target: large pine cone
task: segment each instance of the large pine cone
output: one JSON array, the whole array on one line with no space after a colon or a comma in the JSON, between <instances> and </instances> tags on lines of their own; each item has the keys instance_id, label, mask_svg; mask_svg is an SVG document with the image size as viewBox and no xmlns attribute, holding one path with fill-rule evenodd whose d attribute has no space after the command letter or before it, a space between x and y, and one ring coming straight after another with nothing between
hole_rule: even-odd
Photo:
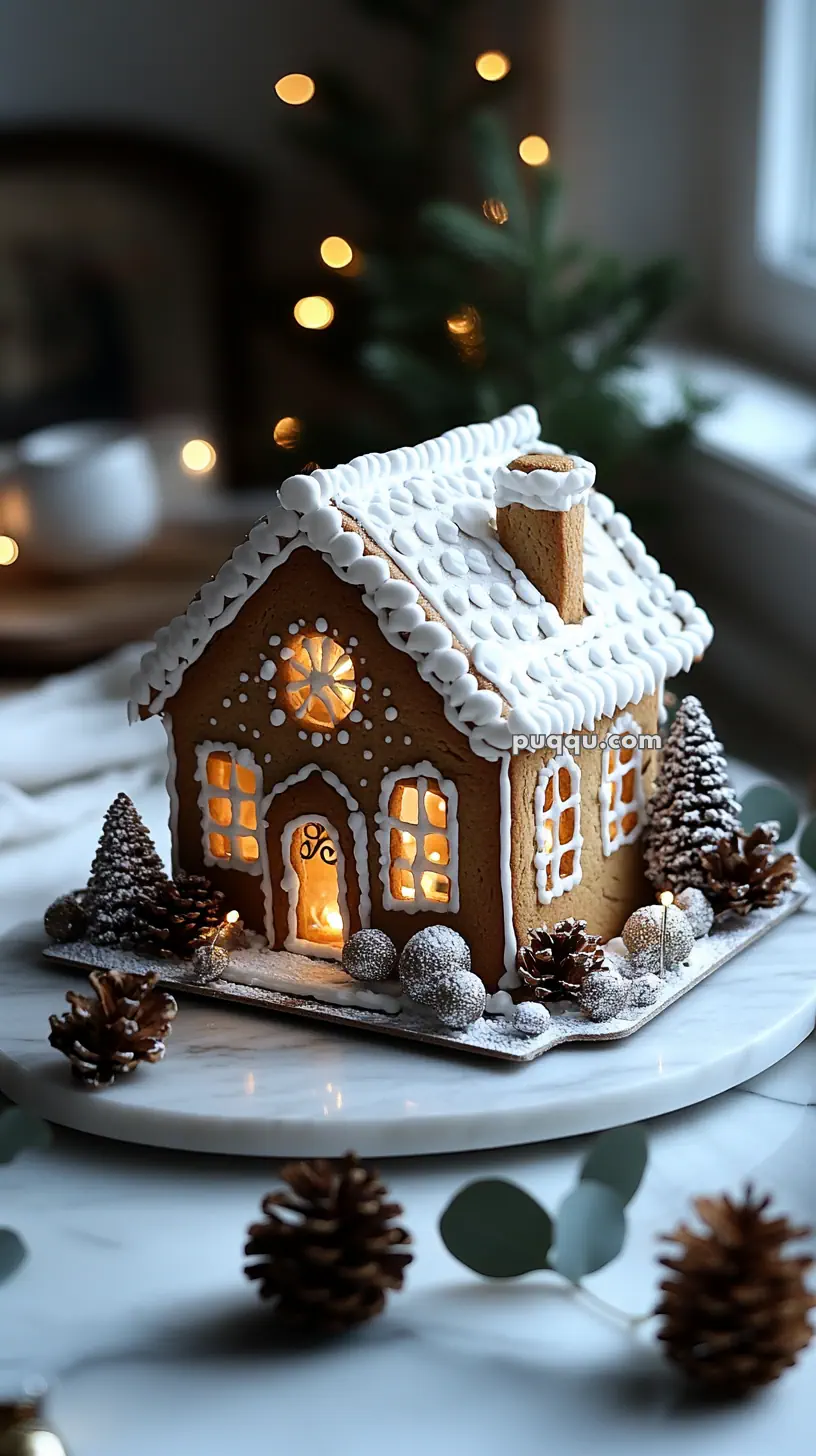
<instances>
[{"instance_id":1,"label":"large pine cone","mask_svg":"<svg viewBox=\"0 0 816 1456\"><path fill-rule=\"evenodd\" d=\"M810 1229L792 1227L785 1218L764 1218L770 1198L754 1200L749 1186L742 1203L734 1203L728 1197L695 1199L694 1208L710 1232L697 1233L682 1224L668 1237L683 1250L677 1257L664 1257L659 1261L676 1276L661 1283L663 1297L655 1313L664 1321L657 1337L665 1344L665 1353L689 1377L720 1396L736 1396L776 1380L811 1341L812 1331L807 1317L816 1300L807 1290L803 1277L814 1261L808 1257L784 1255L784 1244L810 1235Z\"/></svg>"},{"instance_id":2,"label":"large pine cone","mask_svg":"<svg viewBox=\"0 0 816 1456\"><path fill-rule=\"evenodd\" d=\"M49 1043L71 1061L73 1076L88 1086L96 1088L110 1085L116 1076L130 1073L142 1062L154 1063L164 1057L166 1040L177 1012L176 1002L171 995L155 989L159 978L156 972L144 975L112 970L91 972L89 979L96 998L69 991L66 996L72 1010L61 1016L51 1015Z\"/></svg>"},{"instance_id":3,"label":"large pine cone","mask_svg":"<svg viewBox=\"0 0 816 1456\"><path fill-rule=\"evenodd\" d=\"M203 876L190 875L180 872L175 880L166 882L151 894L139 897L134 937L135 947L139 953L164 958L174 956L185 959L192 957L194 951L212 939L220 922L223 892L213 890L209 880Z\"/></svg>"},{"instance_id":4,"label":"large pine cone","mask_svg":"<svg viewBox=\"0 0 816 1456\"><path fill-rule=\"evenodd\" d=\"M570 918L561 921L551 928L545 926L531 932L530 945L521 948L518 958L518 968L521 981L536 1001L547 1002L565 1000L577 1002L579 990L588 972L604 969L605 963L604 952L599 948L601 937L586 933L586 921Z\"/></svg>"},{"instance_id":5,"label":"large pine cone","mask_svg":"<svg viewBox=\"0 0 816 1456\"><path fill-rule=\"evenodd\" d=\"M717 916L731 912L743 917L755 909L775 906L796 878L796 858L791 852L772 858L778 832L773 825L758 825L749 833L738 831L720 840L714 850L702 857L706 884L702 887Z\"/></svg>"},{"instance_id":6,"label":"large pine cone","mask_svg":"<svg viewBox=\"0 0 816 1456\"><path fill-rule=\"evenodd\" d=\"M386 1201L388 1195L375 1170L364 1168L352 1152L335 1162L320 1159L289 1163L280 1173L289 1188L268 1195L261 1204L267 1221L250 1226L245 1252L260 1261L246 1266L247 1278L260 1281L261 1297L276 1300L276 1314L287 1324L323 1334L341 1333L382 1313L388 1291L402 1288L405 1269L412 1257L409 1233L391 1221L402 1216L400 1204Z\"/></svg>"}]
</instances>

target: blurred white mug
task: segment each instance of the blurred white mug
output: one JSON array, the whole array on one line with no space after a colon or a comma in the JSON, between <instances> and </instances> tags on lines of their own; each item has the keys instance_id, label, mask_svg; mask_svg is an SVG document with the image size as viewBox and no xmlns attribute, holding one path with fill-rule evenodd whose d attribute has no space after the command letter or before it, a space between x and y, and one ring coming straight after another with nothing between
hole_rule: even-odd
<instances>
[{"instance_id":1,"label":"blurred white mug","mask_svg":"<svg viewBox=\"0 0 816 1456\"><path fill-rule=\"evenodd\" d=\"M30 510L30 528L24 540L27 560L60 572L79 572L107 567L133 553L153 536L161 515L160 488L151 451L145 439L113 424L81 422L48 427L27 435L18 443L13 474L25 488Z\"/></svg>"}]
</instances>

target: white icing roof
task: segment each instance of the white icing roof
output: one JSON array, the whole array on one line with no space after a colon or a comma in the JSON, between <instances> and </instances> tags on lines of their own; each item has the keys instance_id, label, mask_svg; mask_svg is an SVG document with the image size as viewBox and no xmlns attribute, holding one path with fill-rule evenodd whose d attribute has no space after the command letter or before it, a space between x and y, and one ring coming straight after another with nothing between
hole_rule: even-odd
<instances>
[{"instance_id":1,"label":"white icing roof","mask_svg":"<svg viewBox=\"0 0 816 1456\"><path fill-rule=\"evenodd\" d=\"M448 719L467 735L475 752L492 759L511 749L513 733L574 732L660 688L665 677L687 670L712 640L712 624L687 592L678 590L609 499L593 490L587 498L584 551L586 616L581 624L567 626L500 545L494 527L494 472L516 454L537 449L557 453L558 448L540 441L536 411L525 405L491 422L457 429L416 447L359 457L350 464L290 477L280 489L280 503L261 519L185 612L159 633L133 681L132 717L142 706L159 713L178 689L186 667L299 543L317 549L339 577L358 585L388 640L414 658L421 676L442 694ZM345 526L340 511L351 517L400 569L407 581L391 577L386 560L365 552L361 535ZM493 685L484 689L475 674Z\"/></svg>"}]
</instances>

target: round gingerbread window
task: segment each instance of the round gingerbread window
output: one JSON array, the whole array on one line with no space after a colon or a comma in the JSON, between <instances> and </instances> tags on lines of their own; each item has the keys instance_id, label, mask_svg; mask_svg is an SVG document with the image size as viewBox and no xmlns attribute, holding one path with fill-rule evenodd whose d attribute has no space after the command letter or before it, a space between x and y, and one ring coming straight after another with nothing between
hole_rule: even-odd
<instances>
[{"instance_id":1,"label":"round gingerbread window","mask_svg":"<svg viewBox=\"0 0 816 1456\"><path fill-rule=\"evenodd\" d=\"M355 696L355 679L352 659L342 644L332 637L307 630L291 638L281 653L280 678L284 689L286 706L292 718L308 727L330 731L347 716L353 707Z\"/></svg>"}]
</instances>

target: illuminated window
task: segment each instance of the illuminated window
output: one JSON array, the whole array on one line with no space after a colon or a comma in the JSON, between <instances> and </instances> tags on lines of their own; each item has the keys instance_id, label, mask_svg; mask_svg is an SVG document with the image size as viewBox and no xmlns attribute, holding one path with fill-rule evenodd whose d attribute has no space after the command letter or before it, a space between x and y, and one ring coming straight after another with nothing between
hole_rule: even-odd
<instances>
[{"instance_id":1,"label":"illuminated window","mask_svg":"<svg viewBox=\"0 0 816 1456\"><path fill-rule=\"evenodd\" d=\"M383 781L378 819L378 837L381 848L381 872L384 888L383 904L386 909L432 910L444 913L458 910L458 850L457 795L454 785L440 776L427 762L386 775Z\"/></svg>"},{"instance_id":2,"label":"illuminated window","mask_svg":"<svg viewBox=\"0 0 816 1456\"><path fill-rule=\"evenodd\" d=\"M252 873L261 873L261 855L259 811L258 807L262 788L262 776L249 751L228 745L205 743L198 748L199 803L201 810L205 862L209 865L219 865Z\"/></svg>"},{"instance_id":3,"label":"illuminated window","mask_svg":"<svg viewBox=\"0 0 816 1456\"><path fill-rule=\"evenodd\" d=\"M280 677L285 693L285 702L291 716L303 725L329 732L346 717L353 707L355 696L355 679L353 663L345 648L335 639L329 636L306 632L293 637L281 651Z\"/></svg>"},{"instance_id":4,"label":"illuminated window","mask_svg":"<svg viewBox=\"0 0 816 1456\"><path fill-rule=\"evenodd\" d=\"M582 838L580 830L580 769L569 753L562 753L541 767L535 792L534 805L536 845L535 860L538 903L545 904L578 885L582 879L581 860Z\"/></svg>"},{"instance_id":5,"label":"illuminated window","mask_svg":"<svg viewBox=\"0 0 816 1456\"><path fill-rule=\"evenodd\" d=\"M639 837L642 827L645 807L642 777L642 755L639 743L640 727L630 714L624 713L616 719L608 735L609 745L603 751L602 777L599 795L601 811L601 829L603 852L607 857L626 844L633 842Z\"/></svg>"}]
</instances>

